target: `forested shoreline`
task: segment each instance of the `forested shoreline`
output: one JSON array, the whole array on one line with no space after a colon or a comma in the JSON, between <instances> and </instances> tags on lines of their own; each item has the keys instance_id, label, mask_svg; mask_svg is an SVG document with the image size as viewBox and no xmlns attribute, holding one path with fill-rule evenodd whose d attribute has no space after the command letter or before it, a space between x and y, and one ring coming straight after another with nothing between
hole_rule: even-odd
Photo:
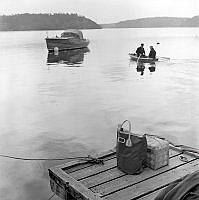
<instances>
[{"instance_id":1,"label":"forested shoreline","mask_svg":"<svg viewBox=\"0 0 199 200\"><path fill-rule=\"evenodd\" d=\"M154 28L173 27L199 27L199 16L195 16L191 18L186 18L168 17L156 17L142 18L138 19L121 21L116 23L105 24L101 24L102 28Z\"/></svg>"},{"instance_id":2,"label":"forested shoreline","mask_svg":"<svg viewBox=\"0 0 199 200\"><path fill-rule=\"evenodd\" d=\"M61 30L74 28L75 29L100 29L101 27L100 25L93 21L83 16L80 16L76 14L64 14L60 13L54 14L34 14L24 13L26 14L5 15L1 15L0 18L0 31L15 31L36 30Z\"/></svg>"}]
</instances>

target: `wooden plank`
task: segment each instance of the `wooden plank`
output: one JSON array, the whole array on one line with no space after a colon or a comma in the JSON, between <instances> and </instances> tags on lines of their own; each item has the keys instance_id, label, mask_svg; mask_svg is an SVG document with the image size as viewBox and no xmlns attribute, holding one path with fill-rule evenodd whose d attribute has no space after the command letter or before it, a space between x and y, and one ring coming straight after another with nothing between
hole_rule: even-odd
<instances>
[{"instance_id":1,"label":"wooden plank","mask_svg":"<svg viewBox=\"0 0 199 200\"><path fill-rule=\"evenodd\" d=\"M185 154L190 155L191 155L196 158L199 158L199 149L194 148L183 145L180 145L180 147L171 146L170 144L170 149L176 151L178 151Z\"/></svg>"},{"instance_id":2,"label":"wooden plank","mask_svg":"<svg viewBox=\"0 0 199 200\"><path fill-rule=\"evenodd\" d=\"M116 157L115 156L115 160L111 159L106 161L105 163L104 161L104 165L90 165L89 167L78 169L80 170L71 171L70 175L77 180L81 180L85 178L90 177L103 172L111 169L115 167L116 167L117 163ZM179 151L171 150L168 152L170 153L170 157L176 156L180 154L180 152ZM112 156L114 156L113 154ZM120 173L119 175L121 175Z\"/></svg>"},{"instance_id":3,"label":"wooden plank","mask_svg":"<svg viewBox=\"0 0 199 200\"><path fill-rule=\"evenodd\" d=\"M84 178L84 179L79 181L84 185L89 188L94 187L100 184L102 184L108 182L107 184L109 187L111 183L109 181L119 178L126 175L126 174L116 168L113 168L109 170L102 173L97 174L91 177ZM180 153L175 151L171 151L172 153L170 154L171 158L170 159L175 157L176 156L182 154ZM107 188L107 186L103 186L106 188ZM100 185L99 187L101 187ZM116 181L117 183L117 180Z\"/></svg>"},{"instance_id":4,"label":"wooden plank","mask_svg":"<svg viewBox=\"0 0 199 200\"><path fill-rule=\"evenodd\" d=\"M68 193L73 197L76 199L85 200L101 200L101 199L98 194L96 194L92 192L87 188L77 181L67 174L62 170L58 168L54 168L48 171L51 179L51 187L52 191L56 193L57 195L63 199L67 199L67 193Z\"/></svg>"},{"instance_id":5,"label":"wooden plank","mask_svg":"<svg viewBox=\"0 0 199 200\"><path fill-rule=\"evenodd\" d=\"M104 199L111 200L130 200L137 199L145 194L149 194L148 193L163 187L164 186L190 173L192 173L197 170L198 170L199 166L199 161L197 158L189 163L187 163L176 168L172 170L170 170L166 172L154 177L138 183L126 188L113 193L104 197Z\"/></svg>"},{"instance_id":6,"label":"wooden plank","mask_svg":"<svg viewBox=\"0 0 199 200\"><path fill-rule=\"evenodd\" d=\"M127 175L116 178L115 177L112 181L111 179L113 176L112 177L111 173L118 174L116 173L121 174L118 169L114 170L119 172L110 171L109 169L109 174L107 173L104 177L102 173L97 176L93 177L92 176L93 180L96 180L96 183L94 182L90 179L85 179L80 182L89 188L94 192L101 193L99 194L105 195L121 189L145 180L151 177L156 176L169 170L171 170L179 166L183 165L187 164L186 163L180 160L178 156L177 157L175 156L170 159L169 165L161 168L157 170L153 170L149 168L145 168L143 172L141 174L137 175ZM194 158L191 156L187 156L185 157L189 160L187 161L191 161L196 158ZM97 187L93 185L97 183Z\"/></svg>"},{"instance_id":7,"label":"wooden plank","mask_svg":"<svg viewBox=\"0 0 199 200\"><path fill-rule=\"evenodd\" d=\"M103 172L117 167L117 162L116 158L114 159L108 160L104 162L104 165L93 165L88 168L79 170L71 173L70 174L73 178L77 180L81 180L87 177L90 177Z\"/></svg>"},{"instance_id":8,"label":"wooden plank","mask_svg":"<svg viewBox=\"0 0 199 200\"><path fill-rule=\"evenodd\" d=\"M83 169L85 169L91 166L95 165L96 164L92 164L86 161L84 162L80 161L78 165L76 162L76 164L70 167L66 168L62 168L62 170L69 174L76 171ZM103 161L105 161L116 158L115 152L113 155L109 155L108 157L103 158L102 157ZM71 162L70 165L72 164Z\"/></svg>"},{"instance_id":9,"label":"wooden plank","mask_svg":"<svg viewBox=\"0 0 199 200\"><path fill-rule=\"evenodd\" d=\"M85 178L79 181L87 187L89 188L96 187L98 185L108 182L107 185L113 184L109 182L109 181L120 178L126 175L127 174L121 171L117 169L119 168L113 168L109 170L102 173L99 173L90 177ZM174 151L169 155L174 156L169 159L173 158L175 161L174 157L181 154L181 153ZM179 161L179 158L176 158L179 162L176 162L176 166L179 163L179 164L183 163ZM106 185L105 188L107 188ZM170 166L171 168L171 163ZM100 185L99 187L101 187ZM157 172L158 174L158 171ZM125 180L125 177L124 178ZM117 180L116 181L117 183Z\"/></svg>"},{"instance_id":10,"label":"wooden plank","mask_svg":"<svg viewBox=\"0 0 199 200\"><path fill-rule=\"evenodd\" d=\"M80 169L78 168L82 169L82 166L84 169L84 167L92 165L93 164L87 164L89 163L85 160L80 160L76 159L78 160L74 160L70 162L65 163L61 165L56 166L56 168L59 168L66 172L66 173L70 173L70 168L72 172L73 171ZM114 158L115 154L115 148L112 149L98 154L93 155L93 157L101 159L110 159L107 157L113 156Z\"/></svg>"},{"instance_id":11,"label":"wooden plank","mask_svg":"<svg viewBox=\"0 0 199 200\"><path fill-rule=\"evenodd\" d=\"M67 173L69 173L92 166L93 165L85 161L79 160L74 160L58 166L59 167ZM114 158L116 158L116 150L114 147L113 149L97 154L96 154L92 157L100 158L98 159L103 159L104 161ZM175 156L179 154L179 150L177 151L176 152L175 148L171 148L169 152L170 156L170 157Z\"/></svg>"},{"instance_id":12,"label":"wooden plank","mask_svg":"<svg viewBox=\"0 0 199 200\"><path fill-rule=\"evenodd\" d=\"M174 149L170 148L169 149L169 156L170 158L176 156L177 156L183 152L180 152Z\"/></svg>"},{"instance_id":13,"label":"wooden plank","mask_svg":"<svg viewBox=\"0 0 199 200\"><path fill-rule=\"evenodd\" d=\"M96 187L99 185L107 183L107 185L112 184L110 181L112 181L116 179L120 178L127 175L127 174L121 171L116 167L114 168L99 174L97 174L91 177L88 177L84 179L80 180L80 184L81 183L90 189L91 188ZM93 191L95 191L95 188L94 189Z\"/></svg>"},{"instance_id":14,"label":"wooden plank","mask_svg":"<svg viewBox=\"0 0 199 200\"><path fill-rule=\"evenodd\" d=\"M159 189L142 197L138 198L138 200L152 200L166 187Z\"/></svg>"}]
</instances>

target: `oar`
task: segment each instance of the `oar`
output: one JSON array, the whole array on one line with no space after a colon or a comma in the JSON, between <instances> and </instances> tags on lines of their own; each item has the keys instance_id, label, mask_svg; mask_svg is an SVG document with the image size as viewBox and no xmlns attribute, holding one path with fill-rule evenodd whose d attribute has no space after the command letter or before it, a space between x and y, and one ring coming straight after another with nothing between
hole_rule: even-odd
<instances>
[{"instance_id":1,"label":"oar","mask_svg":"<svg viewBox=\"0 0 199 200\"><path fill-rule=\"evenodd\" d=\"M158 57L161 58L170 60L170 58L168 57Z\"/></svg>"},{"instance_id":2,"label":"oar","mask_svg":"<svg viewBox=\"0 0 199 200\"><path fill-rule=\"evenodd\" d=\"M137 65L141 56L141 54L140 54L137 60Z\"/></svg>"},{"instance_id":3,"label":"oar","mask_svg":"<svg viewBox=\"0 0 199 200\"><path fill-rule=\"evenodd\" d=\"M158 60L160 60L160 59L169 61L171 59L168 57L158 57Z\"/></svg>"}]
</instances>

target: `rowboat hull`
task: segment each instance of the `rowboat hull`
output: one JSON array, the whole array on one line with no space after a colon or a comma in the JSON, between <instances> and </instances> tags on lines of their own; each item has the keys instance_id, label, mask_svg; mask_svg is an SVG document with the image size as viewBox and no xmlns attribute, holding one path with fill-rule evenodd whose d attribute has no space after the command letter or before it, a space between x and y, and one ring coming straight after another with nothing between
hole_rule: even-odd
<instances>
[{"instance_id":1,"label":"rowboat hull","mask_svg":"<svg viewBox=\"0 0 199 200\"><path fill-rule=\"evenodd\" d=\"M48 51L54 51L55 48L58 48L59 51L64 50L79 49L87 47L89 43L89 40L85 39L71 38L46 38L46 43Z\"/></svg>"},{"instance_id":2,"label":"rowboat hull","mask_svg":"<svg viewBox=\"0 0 199 200\"><path fill-rule=\"evenodd\" d=\"M138 62L137 61L144 63L149 63L154 62L159 60L157 59L158 58L154 59L147 57L137 57L137 55L136 54L132 54L130 53L129 55L131 60Z\"/></svg>"}]
</instances>

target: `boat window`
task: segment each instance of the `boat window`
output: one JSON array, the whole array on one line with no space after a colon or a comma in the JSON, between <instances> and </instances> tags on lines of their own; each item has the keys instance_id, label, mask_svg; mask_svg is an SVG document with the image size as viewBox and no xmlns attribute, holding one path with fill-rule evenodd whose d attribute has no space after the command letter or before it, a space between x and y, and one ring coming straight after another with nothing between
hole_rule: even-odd
<instances>
[{"instance_id":1,"label":"boat window","mask_svg":"<svg viewBox=\"0 0 199 200\"><path fill-rule=\"evenodd\" d=\"M81 38L78 34L67 32L65 32L61 34L61 37L70 37L77 38Z\"/></svg>"}]
</instances>

